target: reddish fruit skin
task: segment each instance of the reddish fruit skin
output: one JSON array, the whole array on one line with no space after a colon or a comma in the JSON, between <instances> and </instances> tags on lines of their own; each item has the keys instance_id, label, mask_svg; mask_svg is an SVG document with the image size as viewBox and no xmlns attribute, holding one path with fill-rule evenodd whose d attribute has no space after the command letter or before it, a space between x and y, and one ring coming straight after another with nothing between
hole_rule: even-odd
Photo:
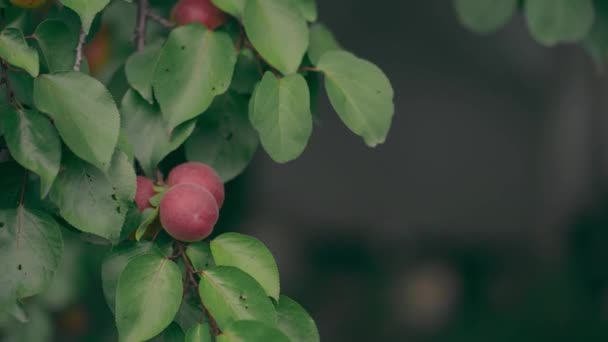
<instances>
[{"instance_id":1,"label":"reddish fruit skin","mask_svg":"<svg viewBox=\"0 0 608 342\"><path fill-rule=\"evenodd\" d=\"M169 173L167 183L171 186L179 184L189 183L198 185L208 190L216 200L219 208L221 208L223 204L225 194L224 191L224 185L220 177L212 168L205 164L194 162L187 162L176 167Z\"/></svg>"},{"instance_id":2,"label":"reddish fruit skin","mask_svg":"<svg viewBox=\"0 0 608 342\"><path fill-rule=\"evenodd\" d=\"M156 193L154 189L154 185L153 181L148 178L141 176L137 176L137 188L135 197L135 201L140 211L144 212L143 211L148 208L152 208L152 206L149 202L149 199L155 195Z\"/></svg>"},{"instance_id":3,"label":"reddish fruit skin","mask_svg":"<svg viewBox=\"0 0 608 342\"><path fill-rule=\"evenodd\" d=\"M160 220L162 225L170 236L178 240L186 242L193 242L202 240L211 234L219 216L219 210L214 198L206 189L194 184L179 184L169 189L164 195L160 203Z\"/></svg>"},{"instance_id":4,"label":"reddish fruit skin","mask_svg":"<svg viewBox=\"0 0 608 342\"><path fill-rule=\"evenodd\" d=\"M172 10L171 18L176 24L180 26L195 22L205 25L208 29L213 30L222 25L228 20L227 15L219 9L209 0L179 0Z\"/></svg>"},{"instance_id":5,"label":"reddish fruit skin","mask_svg":"<svg viewBox=\"0 0 608 342\"><path fill-rule=\"evenodd\" d=\"M46 5L49 2L46 0L10 0L11 4L18 7L25 8L33 9L40 8Z\"/></svg>"},{"instance_id":6,"label":"reddish fruit skin","mask_svg":"<svg viewBox=\"0 0 608 342\"><path fill-rule=\"evenodd\" d=\"M84 46L83 51L88 63L90 74L94 76L98 75L102 68L106 65L110 58L111 52L110 33L107 26L103 25L90 42Z\"/></svg>"}]
</instances>

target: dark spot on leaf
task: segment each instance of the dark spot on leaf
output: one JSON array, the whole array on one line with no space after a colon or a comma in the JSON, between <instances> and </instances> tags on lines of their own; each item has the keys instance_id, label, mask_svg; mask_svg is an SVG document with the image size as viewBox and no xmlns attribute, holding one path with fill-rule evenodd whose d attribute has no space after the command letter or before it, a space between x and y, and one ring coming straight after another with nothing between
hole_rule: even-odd
<instances>
[{"instance_id":1,"label":"dark spot on leaf","mask_svg":"<svg viewBox=\"0 0 608 342\"><path fill-rule=\"evenodd\" d=\"M18 270L22 270L22 266L20 263L18 266Z\"/></svg>"},{"instance_id":2,"label":"dark spot on leaf","mask_svg":"<svg viewBox=\"0 0 608 342\"><path fill-rule=\"evenodd\" d=\"M212 91L216 91L216 87L214 85L212 88Z\"/></svg>"},{"instance_id":3,"label":"dark spot on leaf","mask_svg":"<svg viewBox=\"0 0 608 342\"><path fill-rule=\"evenodd\" d=\"M184 46L183 44L181 47L181 50L185 50L186 48L185 44Z\"/></svg>"},{"instance_id":4,"label":"dark spot on leaf","mask_svg":"<svg viewBox=\"0 0 608 342\"><path fill-rule=\"evenodd\" d=\"M381 94L381 91L379 90L378 89L377 94Z\"/></svg>"},{"instance_id":5,"label":"dark spot on leaf","mask_svg":"<svg viewBox=\"0 0 608 342\"><path fill-rule=\"evenodd\" d=\"M239 297L240 300L245 301L246 300L246 296L244 294L240 294Z\"/></svg>"},{"instance_id":6,"label":"dark spot on leaf","mask_svg":"<svg viewBox=\"0 0 608 342\"><path fill-rule=\"evenodd\" d=\"M116 194L112 194L111 197L114 201L117 201L117 197Z\"/></svg>"},{"instance_id":7,"label":"dark spot on leaf","mask_svg":"<svg viewBox=\"0 0 608 342\"><path fill-rule=\"evenodd\" d=\"M5 226L5 223L4 222L0 222L0 228L1 228Z\"/></svg>"},{"instance_id":8,"label":"dark spot on leaf","mask_svg":"<svg viewBox=\"0 0 608 342\"><path fill-rule=\"evenodd\" d=\"M165 68L165 72L170 72L170 69L169 68Z\"/></svg>"},{"instance_id":9,"label":"dark spot on leaf","mask_svg":"<svg viewBox=\"0 0 608 342\"><path fill-rule=\"evenodd\" d=\"M245 309L248 310L249 308L249 306L247 305L245 305Z\"/></svg>"},{"instance_id":10,"label":"dark spot on leaf","mask_svg":"<svg viewBox=\"0 0 608 342\"><path fill-rule=\"evenodd\" d=\"M119 206L116 207L116 211L119 215L121 212L121 207Z\"/></svg>"}]
</instances>

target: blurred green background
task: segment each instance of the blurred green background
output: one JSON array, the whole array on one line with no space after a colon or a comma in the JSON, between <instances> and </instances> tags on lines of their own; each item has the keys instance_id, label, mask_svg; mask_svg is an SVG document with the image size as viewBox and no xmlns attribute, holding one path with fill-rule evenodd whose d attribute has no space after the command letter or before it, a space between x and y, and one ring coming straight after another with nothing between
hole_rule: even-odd
<instances>
[{"instance_id":1,"label":"blurred green background","mask_svg":"<svg viewBox=\"0 0 608 342\"><path fill-rule=\"evenodd\" d=\"M281 269L282 291L301 302L316 319L323 341L608 341L608 135L608 82L579 45L542 48L531 39L521 15L496 34L481 37L467 31L458 23L450 1L336 0L319 2L320 17L346 48L382 67L394 84L397 108L393 128L386 144L372 151L344 127L322 96L319 121L305 155L288 165L276 165L261 151L246 173L228 185L227 201L217 232L238 231L258 236L273 251ZM116 341L113 318L102 296L99 265L108 247L81 243L81 238L66 231L66 253L54 286L43 296L27 301L31 325L21 325L7 318L0 319L1 341ZM125 1L116 1L104 18L118 44L112 50L115 61L125 57L132 36L128 23L135 10ZM116 94L124 87L119 64L111 64L98 76L110 83ZM184 158L179 150L167 162L167 166Z\"/></svg>"}]
</instances>

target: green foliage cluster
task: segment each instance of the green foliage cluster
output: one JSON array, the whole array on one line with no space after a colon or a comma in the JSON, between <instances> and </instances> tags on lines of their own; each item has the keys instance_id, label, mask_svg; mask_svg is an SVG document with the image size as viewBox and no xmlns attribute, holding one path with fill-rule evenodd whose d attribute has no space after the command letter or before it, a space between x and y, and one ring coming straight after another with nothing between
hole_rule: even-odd
<instances>
[{"instance_id":1,"label":"green foliage cluster","mask_svg":"<svg viewBox=\"0 0 608 342\"><path fill-rule=\"evenodd\" d=\"M65 0L37 9L21 8L5 0L0 0L0 146L11 154L0 162L0 312L22 320L28 320L22 301L46 290L63 259L63 230L78 232L85 239L110 246L102 268L103 290L113 312L121 341L167 340L174 341L319 341L315 323L300 305L280 293L278 268L270 251L257 239L229 232L212 240L188 244L169 239L155 223L157 209L140 213L134 203L137 174L158 179L159 166L177 149L189 160L205 163L216 169L225 183L243 172L260 146L278 163L290 162L302 154L311 136L317 88L323 78L330 102L346 126L372 148L386 140L394 111L393 90L387 76L373 64L343 50L327 27L318 22L315 0L212 0L215 5L231 16L229 22L214 31L197 22L177 27L166 19L173 1ZM121 45L123 52L113 54L109 74L92 76L82 49L107 27L112 30L112 45ZM126 87L116 86L122 78Z\"/></svg>"},{"instance_id":2,"label":"green foliage cluster","mask_svg":"<svg viewBox=\"0 0 608 342\"><path fill-rule=\"evenodd\" d=\"M598 65L604 64L608 58L608 2L600 0L453 0L455 9L460 21L464 26L477 33L483 34L492 33L508 23L518 10L522 12L525 17L529 31L533 38L542 45L549 47L564 43L580 43L590 54Z\"/></svg>"}]
</instances>

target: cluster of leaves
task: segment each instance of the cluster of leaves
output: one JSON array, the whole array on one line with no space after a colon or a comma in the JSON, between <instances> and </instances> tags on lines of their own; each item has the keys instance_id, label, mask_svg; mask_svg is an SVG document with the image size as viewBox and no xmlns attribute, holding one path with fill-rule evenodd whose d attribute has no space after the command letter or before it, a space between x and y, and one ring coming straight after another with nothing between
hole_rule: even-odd
<instances>
[{"instance_id":1,"label":"cluster of leaves","mask_svg":"<svg viewBox=\"0 0 608 342\"><path fill-rule=\"evenodd\" d=\"M241 174L252 159L260 143L273 160L282 163L296 159L306 147L313 128L313 108L322 75L330 102L346 126L372 147L384 142L394 113L392 85L382 71L373 64L343 50L328 29L318 22L315 0L212 0L215 5L232 16L228 23L214 32L197 23L176 27L162 16L168 16L168 6L144 0L133 2L115 0L63 0L36 11L15 7L6 0L0 0L0 118L1 148L11 155L0 155L0 312L25 317L20 300L41 293L50 283L63 254L62 228L80 232L85 239L113 246L103 268L104 292L115 315L121 341L147 340L161 334L164 340L212 341L318 341L315 323L297 303L279 294L278 270L270 252L257 240L236 234L224 234L212 241L187 245L170 239L134 205L137 173L156 176L160 165L173 151L182 150L188 160L203 162L215 168L225 182ZM82 49L106 25L128 27L128 54L120 56L113 77L92 77ZM118 77L126 80L124 89L115 89L111 83Z\"/></svg>"},{"instance_id":2,"label":"cluster of leaves","mask_svg":"<svg viewBox=\"0 0 608 342\"><path fill-rule=\"evenodd\" d=\"M608 58L608 2L600 0L462 0L454 0L455 9L462 24L473 31L482 34L494 32L508 22L519 9L525 16L529 30L533 38L544 46L552 46L562 43L581 43L599 65L605 63Z\"/></svg>"}]
</instances>

